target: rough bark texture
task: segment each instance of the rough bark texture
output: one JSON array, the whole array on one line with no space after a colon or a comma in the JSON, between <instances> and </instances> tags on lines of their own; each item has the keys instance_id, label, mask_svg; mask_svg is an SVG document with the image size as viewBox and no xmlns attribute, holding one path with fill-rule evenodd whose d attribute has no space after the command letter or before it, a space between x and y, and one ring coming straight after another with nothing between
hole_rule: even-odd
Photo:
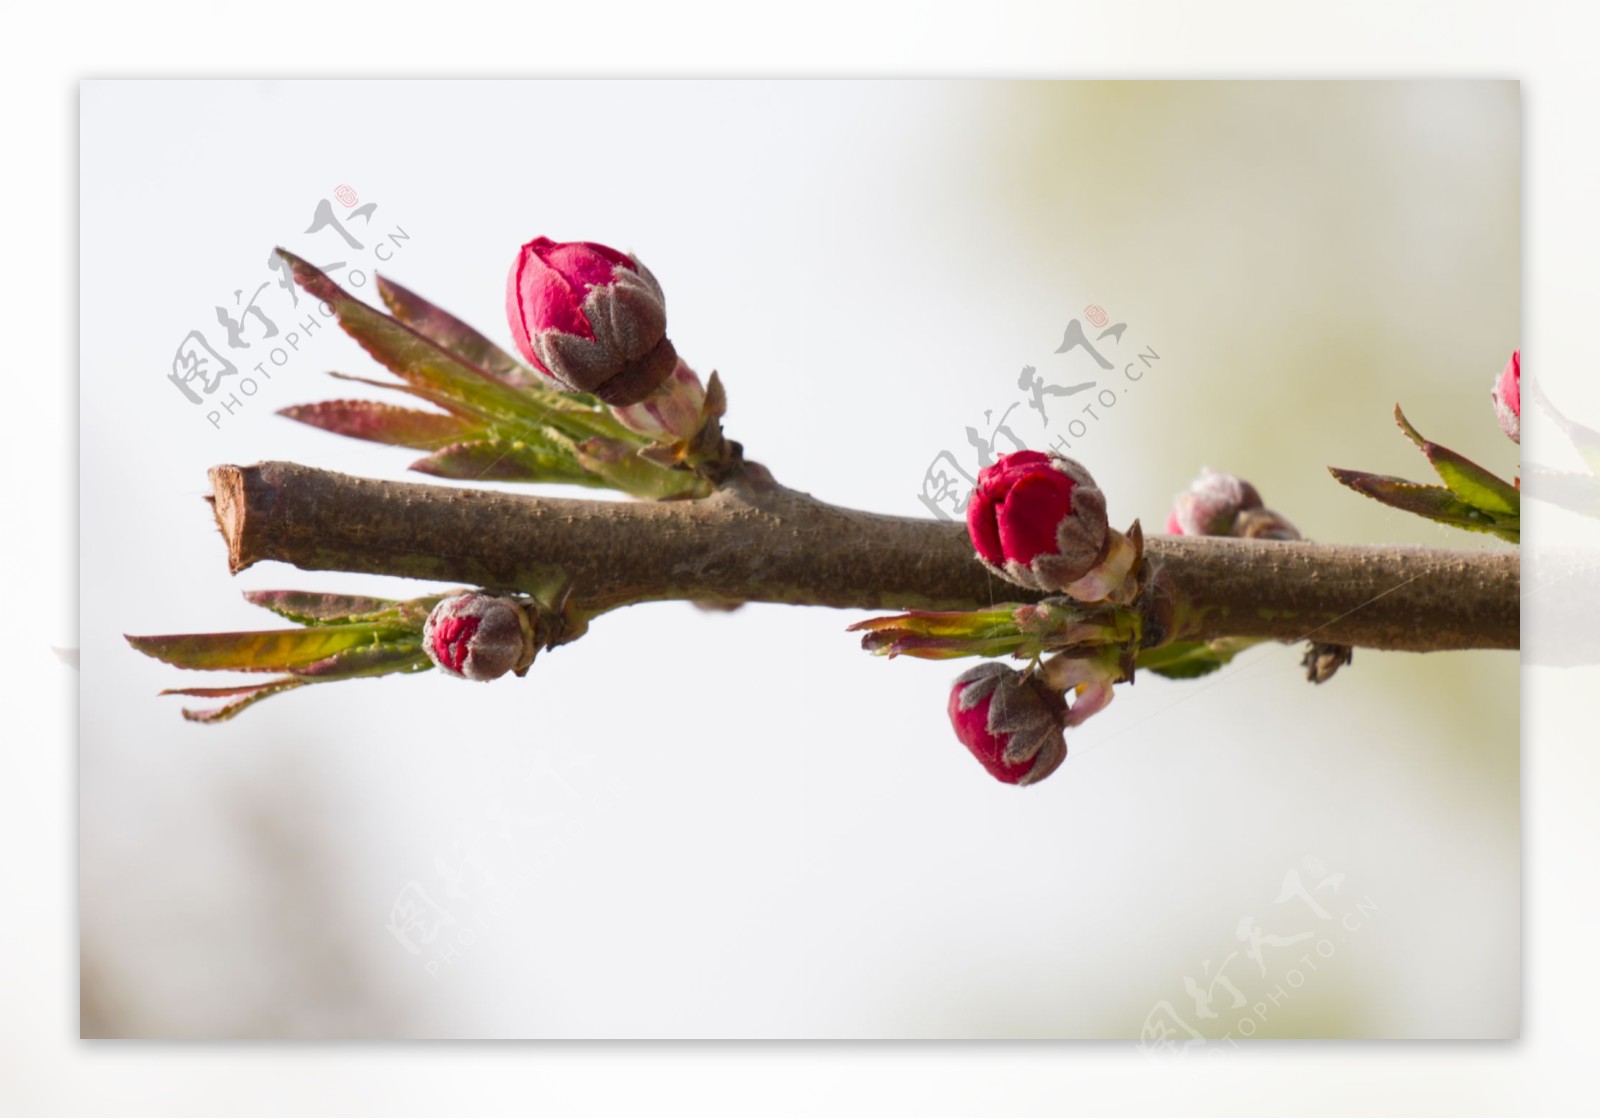
<instances>
[{"instance_id":1,"label":"rough bark texture","mask_svg":"<svg viewBox=\"0 0 1600 1119\"><path fill-rule=\"evenodd\" d=\"M305 568L376 573L546 594L568 586L572 605L585 614L651 600L756 601L872 609L968 609L1040 597L992 577L976 562L962 525L847 510L778 486L756 465L709 499L660 503L563 500L440 486L362 479L289 463L213 467L214 510L236 572L265 559ZM1519 558L1512 549L1466 551L1159 536L1146 539L1147 555L1182 602L1180 636L1196 640L1228 636L1319 641L1399 651L1519 647Z\"/></svg>"}]
</instances>

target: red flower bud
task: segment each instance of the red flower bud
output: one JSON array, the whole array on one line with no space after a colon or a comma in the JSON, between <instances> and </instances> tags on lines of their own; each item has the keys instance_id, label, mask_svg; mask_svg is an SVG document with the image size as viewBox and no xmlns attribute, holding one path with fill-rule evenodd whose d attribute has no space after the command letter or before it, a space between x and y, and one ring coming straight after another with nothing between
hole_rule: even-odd
<instances>
[{"instance_id":1,"label":"red flower bud","mask_svg":"<svg viewBox=\"0 0 1600 1119\"><path fill-rule=\"evenodd\" d=\"M966 512L969 535L980 560L997 574L1020 585L1041 591L1065 591L1104 560L1112 544L1103 495L1085 467L1059 455L1023 450L1009 455L981 471Z\"/></svg>"},{"instance_id":2,"label":"red flower bud","mask_svg":"<svg viewBox=\"0 0 1600 1119\"><path fill-rule=\"evenodd\" d=\"M423 632L424 649L435 665L453 676L480 681L492 680L512 671L522 674L533 661L536 648L533 629L525 609L516 600L475 592L464 592L444 598L434 606L426 621Z\"/></svg>"},{"instance_id":3,"label":"red flower bud","mask_svg":"<svg viewBox=\"0 0 1600 1119\"><path fill-rule=\"evenodd\" d=\"M508 278L507 312L516 346L526 359L570 391L591 393L614 405L630 405L645 399L672 374L677 355L665 334L666 321L663 292L652 274L633 257L601 245L585 242L557 243L541 236L523 246Z\"/></svg>"},{"instance_id":4,"label":"red flower bud","mask_svg":"<svg viewBox=\"0 0 1600 1119\"><path fill-rule=\"evenodd\" d=\"M613 409L613 414L624 427L660 442L685 442L694 438L704 425L705 389L697 375L680 358L671 376L646 399L636 404Z\"/></svg>"},{"instance_id":5,"label":"red flower bud","mask_svg":"<svg viewBox=\"0 0 1600 1119\"><path fill-rule=\"evenodd\" d=\"M1511 440L1520 444L1520 349L1514 351L1506 366L1497 378L1491 396L1499 423L1503 431Z\"/></svg>"},{"instance_id":6,"label":"red flower bud","mask_svg":"<svg viewBox=\"0 0 1600 1119\"><path fill-rule=\"evenodd\" d=\"M1065 759L1067 750L1062 728L1066 715L1065 698L1036 679L998 662L988 661L960 675L953 685L947 709L957 736L994 778L1009 784L1029 785L1052 774Z\"/></svg>"}]
</instances>

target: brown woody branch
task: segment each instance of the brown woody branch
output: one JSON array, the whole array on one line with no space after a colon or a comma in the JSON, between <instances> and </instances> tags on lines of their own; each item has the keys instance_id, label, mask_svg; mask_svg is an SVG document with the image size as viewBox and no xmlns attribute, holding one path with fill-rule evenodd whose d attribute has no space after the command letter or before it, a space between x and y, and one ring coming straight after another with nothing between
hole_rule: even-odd
<instances>
[{"instance_id":1,"label":"brown woody branch","mask_svg":"<svg viewBox=\"0 0 1600 1119\"><path fill-rule=\"evenodd\" d=\"M1039 597L991 576L974 559L962 525L847 510L779 486L757 465L706 500L658 503L570 500L358 478L293 463L213 467L214 508L235 572L266 559L306 568L394 575L542 594L567 586L572 608L590 615L623 605L657 600L752 601L867 609L969 609ZM1228 636L1325 642L1392 650L1513 649L1519 646L1519 558L1515 549L1471 551L1157 536L1147 539L1147 556L1187 608L1179 637L1199 640Z\"/></svg>"}]
</instances>

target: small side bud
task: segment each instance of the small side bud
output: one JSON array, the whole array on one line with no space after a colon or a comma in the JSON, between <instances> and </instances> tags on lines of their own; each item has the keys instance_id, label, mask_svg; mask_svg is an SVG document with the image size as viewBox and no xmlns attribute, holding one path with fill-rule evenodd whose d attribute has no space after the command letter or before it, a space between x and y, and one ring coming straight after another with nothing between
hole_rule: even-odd
<instances>
[{"instance_id":1,"label":"small side bud","mask_svg":"<svg viewBox=\"0 0 1600 1119\"><path fill-rule=\"evenodd\" d=\"M688 442L698 434L708 418L705 413L706 391L698 376L680 358L671 376L647 398L635 404L614 408L613 413L618 421L630 430L662 443Z\"/></svg>"},{"instance_id":2,"label":"small side bud","mask_svg":"<svg viewBox=\"0 0 1600 1119\"><path fill-rule=\"evenodd\" d=\"M1300 533L1290 521L1275 511L1265 508L1259 493L1248 481L1206 468L1176 500L1165 527L1171 535L1216 536L1280 540L1301 540Z\"/></svg>"},{"instance_id":3,"label":"small side bud","mask_svg":"<svg viewBox=\"0 0 1600 1119\"><path fill-rule=\"evenodd\" d=\"M1055 771L1065 759L1067 750L1062 728L1067 713L1064 697L1038 680L992 660L963 673L954 681L947 708L956 735L993 777L1007 784L1026 785L1040 781Z\"/></svg>"},{"instance_id":4,"label":"small side bud","mask_svg":"<svg viewBox=\"0 0 1600 1119\"><path fill-rule=\"evenodd\" d=\"M1263 503L1259 494L1251 484L1235 476L1206 469L1200 473L1187 490L1177 496L1167 524L1167 532L1176 535L1209 536L1235 536L1235 524L1241 514L1263 508Z\"/></svg>"},{"instance_id":5,"label":"small side bud","mask_svg":"<svg viewBox=\"0 0 1600 1119\"><path fill-rule=\"evenodd\" d=\"M538 648L528 610L518 600L476 592L465 592L445 597L434 606L425 623L423 633L424 650L435 665L452 676L479 681L495 680L510 671L522 675L532 663Z\"/></svg>"}]
</instances>

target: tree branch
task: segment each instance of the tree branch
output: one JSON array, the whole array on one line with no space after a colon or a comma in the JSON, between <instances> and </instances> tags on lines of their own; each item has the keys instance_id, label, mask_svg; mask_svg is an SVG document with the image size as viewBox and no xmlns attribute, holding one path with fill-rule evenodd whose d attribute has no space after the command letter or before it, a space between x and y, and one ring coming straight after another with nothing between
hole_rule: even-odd
<instances>
[{"instance_id":1,"label":"tree branch","mask_svg":"<svg viewBox=\"0 0 1600 1119\"><path fill-rule=\"evenodd\" d=\"M558 499L357 478L290 463L213 467L213 506L235 573L265 559L304 568L395 575L546 595L570 588L569 606L588 616L628 604L657 600L753 601L868 609L971 609L1041 597L991 576L976 562L962 525L847 510L779 486L754 463L715 495L698 501L620 502ZM1147 555L1167 588L1184 604L1175 638L1253 637L1289 641L1305 639L1390 650L1511 649L1519 647L1519 557L1515 550L1471 551L1161 536L1146 540Z\"/></svg>"}]
</instances>

